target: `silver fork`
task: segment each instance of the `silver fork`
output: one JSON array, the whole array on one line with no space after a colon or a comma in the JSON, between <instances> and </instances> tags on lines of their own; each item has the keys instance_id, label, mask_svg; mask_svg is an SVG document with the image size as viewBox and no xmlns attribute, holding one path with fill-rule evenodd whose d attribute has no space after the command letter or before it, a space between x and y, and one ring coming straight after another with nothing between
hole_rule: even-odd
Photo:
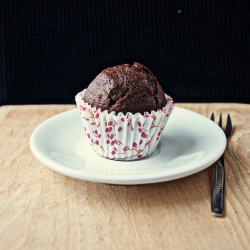
<instances>
[{"instance_id":1,"label":"silver fork","mask_svg":"<svg viewBox=\"0 0 250 250\"><path fill-rule=\"evenodd\" d=\"M222 154L222 155L219 159L215 164L213 170L212 179L212 183L211 204L211 210L213 215L218 216L223 216L224 214L225 193L225 175L224 158L224 154ZM223 130L222 125L222 116L220 113L219 124L219 125L224 132L228 141L229 137L230 138L232 131L232 124L230 115L228 113L227 119L226 126L225 130ZM214 121L214 114L213 112L210 119Z\"/></svg>"}]
</instances>

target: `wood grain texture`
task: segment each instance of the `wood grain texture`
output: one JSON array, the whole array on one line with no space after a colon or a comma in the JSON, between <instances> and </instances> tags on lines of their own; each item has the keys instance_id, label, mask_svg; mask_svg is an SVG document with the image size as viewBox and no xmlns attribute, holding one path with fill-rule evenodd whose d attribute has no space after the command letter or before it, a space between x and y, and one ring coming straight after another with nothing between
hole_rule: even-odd
<instances>
[{"instance_id":1,"label":"wood grain texture","mask_svg":"<svg viewBox=\"0 0 250 250\"><path fill-rule=\"evenodd\" d=\"M75 105L54 105L4 106L0 108L0 249L172 249L249 249L250 241L250 116L250 105L238 104L201 104L177 103L176 106L190 109L208 117L213 111L218 120L219 112L225 114L230 113L233 124L233 134L230 140L225 153L226 181L226 215L222 218L212 217L210 210L210 191L212 167L208 168L191 176L173 181L154 184L129 186L101 184L83 181L64 176L49 169L41 163L32 155L29 145L29 139L32 132L40 123L58 113L75 108Z\"/></svg>"}]
</instances>

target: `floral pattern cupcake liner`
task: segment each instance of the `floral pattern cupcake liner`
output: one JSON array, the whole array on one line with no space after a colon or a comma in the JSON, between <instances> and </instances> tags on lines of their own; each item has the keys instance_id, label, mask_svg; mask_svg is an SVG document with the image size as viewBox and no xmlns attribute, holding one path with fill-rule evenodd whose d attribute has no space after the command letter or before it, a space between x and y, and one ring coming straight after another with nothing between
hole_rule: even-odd
<instances>
[{"instance_id":1,"label":"floral pattern cupcake liner","mask_svg":"<svg viewBox=\"0 0 250 250\"><path fill-rule=\"evenodd\" d=\"M166 95L167 105L161 109L150 112L152 113L145 112L144 116L139 113L135 114L129 113L125 114L121 113L115 114L115 112L102 111L91 106L87 103L84 102L83 97L85 90L84 90L76 95L75 99L83 124L83 128L91 146L97 154L108 159L117 160L134 160L146 157L153 153L157 146L161 137L163 130L174 107L174 104L172 98Z\"/></svg>"}]
</instances>

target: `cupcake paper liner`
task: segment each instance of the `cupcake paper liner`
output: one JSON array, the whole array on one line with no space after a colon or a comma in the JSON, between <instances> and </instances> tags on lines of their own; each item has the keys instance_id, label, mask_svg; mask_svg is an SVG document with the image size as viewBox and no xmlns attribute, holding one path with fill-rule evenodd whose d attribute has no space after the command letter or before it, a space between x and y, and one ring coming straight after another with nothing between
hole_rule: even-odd
<instances>
[{"instance_id":1,"label":"cupcake paper liner","mask_svg":"<svg viewBox=\"0 0 250 250\"><path fill-rule=\"evenodd\" d=\"M83 91L77 94L75 98L76 103L79 110L83 125L83 128L93 150L99 155L108 159L117 160L134 160L146 157L153 153L160 140L163 130L174 107L174 104L171 97L166 95L167 102L166 106L150 113L146 112L142 115L139 113L134 114L130 113L125 114L121 113L115 114L115 112L102 111L91 106L83 100L85 89Z\"/></svg>"}]
</instances>

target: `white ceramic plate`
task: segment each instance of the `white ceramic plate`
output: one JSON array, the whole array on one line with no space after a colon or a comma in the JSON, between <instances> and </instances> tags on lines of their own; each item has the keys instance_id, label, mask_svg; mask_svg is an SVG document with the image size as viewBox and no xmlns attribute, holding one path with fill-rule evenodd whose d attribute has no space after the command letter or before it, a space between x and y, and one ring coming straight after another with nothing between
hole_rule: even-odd
<instances>
[{"instance_id":1,"label":"white ceramic plate","mask_svg":"<svg viewBox=\"0 0 250 250\"><path fill-rule=\"evenodd\" d=\"M142 184L167 181L187 176L193 174L206 168L216 161L224 151L226 146L226 139L224 133L216 124L205 117L199 114L183 108L175 107L166 126L160 142L153 154L147 158L134 161L115 161L102 158L95 153L90 146L85 136L80 116L77 109L70 110L55 116L47 120L38 126L31 135L30 142L30 146L33 153L42 163L55 171L68 176L84 180L104 183L132 185L133 184Z\"/></svg>"}]
</instances>

